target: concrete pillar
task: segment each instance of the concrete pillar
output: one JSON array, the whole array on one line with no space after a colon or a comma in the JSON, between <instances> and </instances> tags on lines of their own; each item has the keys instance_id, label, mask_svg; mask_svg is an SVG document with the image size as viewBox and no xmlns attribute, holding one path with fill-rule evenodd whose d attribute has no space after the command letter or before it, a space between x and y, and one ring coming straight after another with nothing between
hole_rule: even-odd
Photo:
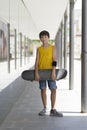
<instances>
[{"instance_id":1,"label":"concrete pillar","mask_svg":"<svg viewBox=\"0 0 87 130\"><path fill-rule=\"evenodd\" d=\"M8 69L8 73L10 73L10 57L11 59L10 50L10 24L8 22L7 26L8 30L8 35L7 48L7 59Z\"/></svg>"},{"instance_id":2,"label":"concrete pillar","mask_svg":"<svg viewBox=\"0 0 87 130\"><path fill-rule=\"evenodd\" d=\"M58 67L61 68L62 68L63 54L62 44L63 42L63 24L62 21L60 27L56 36L56 40L57 44L56 42L57 51L59 52L57 52L58 60Z\"/></svg>"},{"instance_id":3,"label":"concrete pillar","mask_svg":"<svg viewBox=\"0 0 87 130\"><path fill-rule=\"evenodd\" d=\"M30 42L29 38L27 38L28 46L28 51L27 49L28 57L28 63L29 61L30 54L29 54Z\"/></svg>"},{"instance_id":4,"label":"concrete pillar","mask_svg":"<svg viewBox=\"0 0 87 130\"><path fill-rule=\"evenodd\" d=\"M60 26L59 33L59 45L58 43L59 51L59 68L62 68L62 40L61 36L62 38L61 33L61 28Z\"/></svg>"},{"instance_id":5,"label":"concrete pillar","mask_svg":"<svg viewBox=\"0 0 87 130\"><path fill-rule=\"evenodd\" d=\"M14 54L15 52L14 56L15 54L15 69L17 69L17 32L15 28L14 30L14 45L15 43L14 48Z\"/></svg>"},{"instance_id":6,"label":"concrete pillar","mask_svg":"<svg viewBox=\"0 0 87 130\"><path fill-rule=\"evenodd\" d=\"M24 36L24 64L26 64L26 36Z\"/></svg>"},{"instance_id":7,"label":"concrete pillar","mask_svg":"<svg viewBox=\"0 0 87 130\"><path fill-rule=\"evenodd\" d=\"M22 33L20 33L20 67L22 67Z\"/></svg>"},{"instance_id":8,"label":"concrete pillar","mask_svg":"<svg viewBox=\"0 0 87 130\"><path fill-rule=\"evenodd\" d=\"M81 112L87 112L87 0L83 0L82 3L82 59L81 64L82 70L82 74L81 77L82 75L81 80L82 80L81 85Z\"/></svg>"},{"instance_id":9,"label":"concrete pillar","mask_svg":"<svg viewBox=\"0 0 87 130\"><path fill-rule=\"evenodd\" d=\"M69 62L69 89L72 90L74 86L74 0L70 0L70 35L69 33L70 41L70 49Z\"/></svg>"},{"instance_id":10,"label":"concrete pillar","mask_svg":"<svg viewBox=\"0 0 87 130\"><path fill-rule=\"evenodd\" d=\"M59 68L59 32L57 32L55 40L56 51L57 55L57 64Z\"/></svg>"},{"instance_id":11,"label":"concrete pillar","mask_svg":"<svg viewBox=\"0 0 87 130\"><path fill-rule=\"evenodd\" d=\"M67 11L66 9L64 16L64 68L67 69Z\"/></svg>"},{"instance_id":12,"label":"concrete pillar","mask_svg":"<svg viewBox=\"0 0 87 130\"><path fill-rule=\"evenodd\" d=\"M62 66L60 67L64 68L64 64L63 60L64 56L64 50L63 37L63 22L61 22L61 64Z\"/></svg>"}]
</instances>

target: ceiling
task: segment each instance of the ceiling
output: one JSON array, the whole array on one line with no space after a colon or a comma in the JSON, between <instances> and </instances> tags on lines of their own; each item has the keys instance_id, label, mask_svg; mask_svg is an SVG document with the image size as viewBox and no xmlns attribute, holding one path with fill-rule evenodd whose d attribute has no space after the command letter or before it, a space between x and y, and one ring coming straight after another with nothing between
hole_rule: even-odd
<instances>
[{"instance_id":1,"label":"ceiling","mask_svg":"<svg viewBox=\"0 0 87 130\"><path fill-rule=\"evenodd\" d=\"M51 39L54 39L55 37L61 22L62 21L64 17L64 13L67 7L69 0L4 0L0 0L0 19L5 21L9 23L10 23L11 28L16 28L17 30L17 32L22 32L24 36L25 35L27 36L31 39L37 39L39 38L38 35L40 31L45 30L49 31L50 33Z\"/></svg>"},{"instance_id":2,"label":"ceiling","mask_svg":"<svg viewBox=\"0 0 87 130\"><path fill-rule=\"evenodd\" d=\"M33 25L34 29L35 27L35 32L32 30L30 34L31 40L32 38L37 39L38 37L38 33L43 30L48 30L50 33L52 39L55 38L57 31L63 18L64 14L65 11L69 0L21 0L24 2L25 6L26 7L29 14L29 16L30 14L32 19Z\"/></svg>"}]
</instances>

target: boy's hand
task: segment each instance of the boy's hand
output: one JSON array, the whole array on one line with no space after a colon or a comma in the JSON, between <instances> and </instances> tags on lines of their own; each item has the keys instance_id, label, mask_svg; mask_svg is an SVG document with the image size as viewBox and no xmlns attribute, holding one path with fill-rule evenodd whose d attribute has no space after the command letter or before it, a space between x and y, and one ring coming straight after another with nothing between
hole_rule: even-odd
<instances>
[{"instance_id":1,"label":"boy's hand","mask_svg":"<svg viewBox=\"0 0 87 130\"><path fill-rule=\"evenodd\" d=\"M35 80L37 81L41 80L40 79L39 73L36 73L35 76Z\"/></svg>"},{"instance_id":2,"label":"boy's hand","mask_svg":"<svg viewBox=\"0 0 87 130\"><path fill-rule=\"evenodd\" d=\"M52 80L56 80L56 72L55 71L57 70L52 70L51 78Z\"/></svg>"}]
</instances>

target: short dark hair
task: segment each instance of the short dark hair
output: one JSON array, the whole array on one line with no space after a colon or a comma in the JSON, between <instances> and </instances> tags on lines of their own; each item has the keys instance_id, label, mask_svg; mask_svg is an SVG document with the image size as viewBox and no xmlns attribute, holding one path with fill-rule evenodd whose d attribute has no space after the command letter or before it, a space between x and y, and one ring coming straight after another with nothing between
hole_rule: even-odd
<instances>
[{"instance_id":1,"label":"short dark hair","mask_svg":"<svg viewBox=\"0 0 87 130\"><path fill-rule=\"evenodd\" d=\"M47 35L49 39L50 36L49 32L45 30L41 31L39 34L39 38L41 38L41 36Z\"/></svg>"}]
</instances>

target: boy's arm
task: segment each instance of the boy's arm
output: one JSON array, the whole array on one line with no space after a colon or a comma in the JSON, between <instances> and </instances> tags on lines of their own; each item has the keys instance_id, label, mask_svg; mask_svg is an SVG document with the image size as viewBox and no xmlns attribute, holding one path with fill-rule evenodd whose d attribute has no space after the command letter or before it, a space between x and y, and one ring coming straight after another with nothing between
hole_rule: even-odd
<instances>
[{"instance_id":1,"label":"boy's arm","mask_svg":"<svg viewBox=\"0 0 87 130\"><path fill-rule=\"evenodd\" d=\"M51 76L52 80L55 80L56 78L56 66L53 66L52 71L52 75ZM57 59L56 54L56 47L54 45L53 50L53 61L56 61L56 57Z\"/></svg>"},{"instance_id":2,"label":"boy's arm","mask_svg":"<svg viewBox=\"0 0 87 130\"><path fill-rule=\"evenodd\" d=\"M37 82L40 78L38 71L38 67L39 59L39 52L37 48L36 58L35 65L35 80L37 80Z\"/></svg>"}]
</instances>

